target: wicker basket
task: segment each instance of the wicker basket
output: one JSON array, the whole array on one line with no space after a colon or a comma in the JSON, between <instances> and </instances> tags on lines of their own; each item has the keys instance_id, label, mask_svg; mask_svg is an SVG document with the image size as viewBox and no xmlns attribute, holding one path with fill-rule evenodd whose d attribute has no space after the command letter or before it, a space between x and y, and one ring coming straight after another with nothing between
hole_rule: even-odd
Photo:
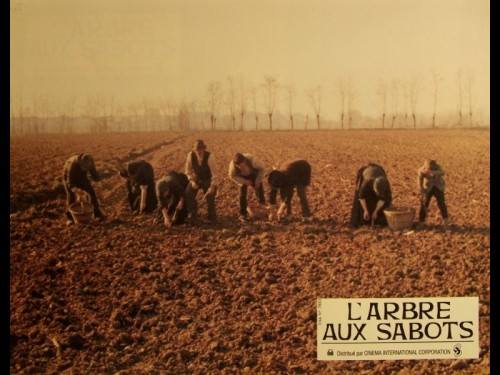
<instances>
[{"instance_id":1,"label":"wicker basket","mask_svg":"<svg viewBox=\"0 0 500 375\"><path fill-rule=\"evenodd\" d=\"M251 204L247 206L247 211L251 219L265 219L268 217L269 213L269 208L265 206L261 205L259 205Z\"/></svg>"},{"instance_id":2,"label":"wicker basket","mask_svg":"<svg viewBox=\"0 0 500 375\"><path fill-rule=\"evenodd\" d=\"M384 210L385 215L390 229L398 231L411 228L412 226L416 211L414 208L396 207L392 207L392 208Z\"/></svg>"},{"instance_id":3,"label":"wicker basket","mask_svg":"<svg viewBox=\"0 0 500 375\"><path fill-rule=\"evenodd\" d=\"M92 204L88 202L77 202L70 205L69 210L73 218L75 223L80 224L86 224L91 222L94 218L94 208Z\"/></svg>"}]
</instances>

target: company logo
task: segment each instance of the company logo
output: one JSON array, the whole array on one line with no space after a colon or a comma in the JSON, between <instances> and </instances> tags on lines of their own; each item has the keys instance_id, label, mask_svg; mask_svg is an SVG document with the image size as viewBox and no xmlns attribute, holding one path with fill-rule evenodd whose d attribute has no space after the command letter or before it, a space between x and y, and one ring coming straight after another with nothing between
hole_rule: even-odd
<instances>
[{"instance_id":1,"label":"company logo","mask_svg":"<svg viewBox=\"0 0 500 375\"><path fill-rule=\"evenodd\" d=\"M330 356L334 356L334 350L332 349L328 349L327 351L327 355Z\"/></svg>"},{"instance_id":2,"label":"company logo","mask_svg":"<svg viewBox=\"0 0 500 375\"><path fill-rule=\"evenodd\" d=\"M457 344L453 347L454 356L457 357L461 356L462 353L461 344L459 343Z\"/></svg>"}]
</instances>

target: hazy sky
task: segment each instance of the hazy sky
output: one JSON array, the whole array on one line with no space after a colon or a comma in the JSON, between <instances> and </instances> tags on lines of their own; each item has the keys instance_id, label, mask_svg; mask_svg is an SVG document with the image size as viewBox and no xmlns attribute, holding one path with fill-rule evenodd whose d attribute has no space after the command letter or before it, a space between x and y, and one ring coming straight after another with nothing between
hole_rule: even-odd
<instances>
[{"instance_id":1,"label":"hazy sky","mask_svg":"<svg viewBox=\"0 0 500 375\"><path fill-rule=\"evenodd\" d=\"M322 86L322 112L327 116L336 116L340 105L336 85L338 79L352 79L355 107L367 115L379 111L380 100L376 93L377 83L382 79L389 83L395 79L401 82L415 76L422 80L417 111L430 112L432 108L432 70L442 77L439 93L438 111L456 110L458 93L456 78L458 70L473 78L474 105L489 116L490 88L490 5L488 0L207 0L11 0L11 91L16 98L22 93L23 101L28 103L41 97L59 104L73 96L82 104L90 95L112 96L123 105L144 98L205 99L208 83L215 80L226 86L228 76L232 76L238 83L241 78L247 87L261 84L268 75L276 77L279 83L294 86L296 91L296 111L313 113L304 92L318 85ZM287 112L283 92L276 109Z\"/></svg>"}]
</instances>

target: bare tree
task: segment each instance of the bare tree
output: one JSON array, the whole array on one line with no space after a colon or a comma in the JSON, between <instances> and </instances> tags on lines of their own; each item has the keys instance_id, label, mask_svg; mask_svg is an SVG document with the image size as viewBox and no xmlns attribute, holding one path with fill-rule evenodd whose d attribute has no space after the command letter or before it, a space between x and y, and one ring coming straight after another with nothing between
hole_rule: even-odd
<instances>
[{"instance_id":1,"label":"bare tree","mask_svg":"<svg viewBox=\"0 0 500 375\"><path fill-rule=\"evenodd\" d=\"M68 97L59 108L58 115L58 129L60 133L68 133L70 134L74 132L74 124L76 101L76 96Z\"/></svg>"},{"instance_id":2,"label":"bare tree","mask_svg":"<svg viewBox=\"0 0 500 375\"><path fill-rule=\"evenodd\" d=\"M119 115L120 107L116 102L113 94L110 94L107 99L105 104L107 104L106 116L106 120L108 128L108 130L113 130L117 129L117 115Z\"/></svg>"},{"instance_id":3,"label":"bare tree","mask_svg":"<svg viewBox=\"0 0 500 375\"><path fill-rule=\"evenodd\" d=\"M474 78L471 72L467 75L466 86L468 98L469 113L470 123L470 127L473 127L473 92Z\"/></svg>"},{"instance_id":4,"label":"bare tree","mask_svg":"<svg viewBox=\"0 0 500 375\"><path fill-rule=\"evenodd\" d=\"M47 129L50 119L54 114L52 106L49 98L45 95L41 95L35 97L32 102L31 114L31 118L32 132L35 134L47 133Z\"/></svg>"},{"instance_id":5,"label":"bare tree","mask_svg":"<svg viewBox=\"0 0 500 375\"><path fill-rule=\"evenodd\" d=\"M55 109L53 105L54 101L53 97L48 96L44 96L39 98L39 112L40 116L39 125L39 129L40 133L45 133L49 131L49 128L55 115Z\"/></svg>"},{"instance_id":6,"label":"bare tree","mask_svg":"<svg viewBox=\"0 0 500 375\"><path fill-rule=\"evenodd\" d=\"M442 77L435 71L432 71L433 92L433 109L432 124L432 128L436 128L436 115L437 111L438 95L440 85L442 81Z\"/></svg>"},{"instance_id":7,"label":"bare tree","mask_svg":"<svg viewBox=\"0 0 500 375\"><path fill-rule=\"evenodd\" d=\"M399 85L398 80L394 79L391 84L391 109L392 115L391 128L394 128L396 118L398 114L399 90Z\"/></svg>"},{"instance_id":8,"label":"bare tree","mask_svg":"<svg viewBox=\"0 0 500 375\"><path fill-rule=\"evenodd\" d=\"M35 107L26 106L23 111L24 116L23 121L24 133L27 134L34 132L34 128L33 124L35 121L34 122L34 117L36 114L36 107L34 108Z\"/></svg>"},{"instance_id":9,"label":"bare tree","mask_svg":"<svg viewBox=\"0 0 500 375\"><path fill-rule=\"evenodd\" d=\"M109 103L115 99L111 96L106 98L103 94L96 95L96 102L100 109L99 126L98 132L105 133L110 131L110 120L111 108L115 108Z\"/></svg>"},{"instance_id":10,"label":"bare tree","mask_svg":"<svg viewBox=\"0 0 500 375\"><path fill-rule=\"evenodd\" d=\"M318 129L320 129L320 113L321 109L322 93L322 88L319 84L316 87L307 91L306 94L313 109L315 113L316 117L317 130Z\"/></svg>"},{"instance_id":11,"label":"bare tree","mask_svg":"<svg viewBox=\"0 0 500 375\"><path fill-rule=\"evenodd\" d=\"M409 97L411 109L411 112L413 120L413 127L415 130L416 126L416 108L419 94L420 86L420 81L416 75L413 75L410 80L409 83Z\"/></svg>"},{"instance_id":12,"label":"bare tree","mask_svg":"<svg viewBox=\"0 0 500 375\"><path fill-rule=\"evenodd\" d=\"M107 132L108 128L106 108L106 98L101 95L97 95L93 96L88 96L85 104L84 111L88 117L89 123L89 129L91 133L100 133Z\"/></svg>"},{"instance_id":13,"label":"bare tree","mask_svg":"<svg viewBox=\"0 0 500 375\"><path fill-rule=\"evenodd\" d=\"M159 110L156 105L155 101L151 98L147 97L143 97L142 102L142 112L144 128L147 132L156 130L158 126L159 118Z\"/></svg>"},{"instance_id":14,"label":"bare tree","mask_svg":"<svg viewBox=\"0 0 500 375\"><path fill-rule=\"evenodd\" d=\"M178 109L178 123L181 130L186 131L190 129L190 111L189 104L186 99L183 99L180 103Z\"/></svg>"},{"instance_id":15,"label":"bare tree","mask_svg":"<svg viewBox=\"0 0 500 375\"><path fill-rule=\"evenodd\" d=\"M293 108L293 103L295 92L295 88L291 85L286 85L285 88L287 95L288 108L290 123L291 130L295 129L294 128Z\"/></svg>"},{"instance_id":16,"label":"bare tree","mask_svg":"<svg viewBox=\"0 0 500 375\"><path fill-rule=\"evenodd\" d=\"M117 102L113 100L113 107L111 112L112 114L112 120L113 128L118 132L123 132L124 130L124 114L125 110L123 104L119 102Z\"/></svg>"},{"instance_id":17,"label":"bare tree","mask_svg":"<svg viewBox=\"0 0 500 375\"><path fill-rule=\"evenodd\" d=\"M167 103L168 113L168 121L169 129L170 131L174 129L175 122L174 121L175 113L177 113L178 108L178 104L173 100L169 100L168 105Z\"/></svg>"},{"instance_id":18,"label":"bare tree","mask_svg":"<svg viewBox=\"0 0 500 375\"><path fill-rule=\"evenodd\" d=\"M253 107L255 123L255 130L258 130L258 125L259 119L257 109L258 109L257 102L257 91L255 87L252 87L250 91L251 93Z\"/></svg>"},{"instance_id":19,"label":"bare tree","mask_svg":"<svg viewBox=\"0 0 500 375\"><path fill-rule=\"evenodd\" d=\"M132 102L127 106L129 113L130 113L132 118L129 130L138 131L141 129L140 123L141 107L142 109L141 103L137 102Z\"/></svg>"},{"instance_id":20,"label":"bare tree","mask_svg":"<svg viewBox=\"0 0 500 375\"><path fill-rule=\"evenodd\" d=\"M386 110L387 104L387 95L388 87L386 83L383 79L381 79L378 84L377 93L380 98L380 102L382 109L382 121L381 126L383 130L385 127Z\"/></svg>"},{"instance_id":21,"label":"bare tree","mask_svg":"<svg viewBox=\"0 0 500 375\"><path fill-rule=\"evenodd\" d=\"M463 108L464 84L463 79L464 81L464 77L462 69L459 69L458 73L457 71L456 79L458 91L458 110L459 122L458 124L461 128L463 124L462 118L463 114Z\"/></svg>"},{"instance_id":22,"label":"bare tree","mask_svg":"<svg viewBox=\"0 0 500 375\"><path fill-rule=\"evenodd\" d=\"M172 131L173 127L172 127L174 115L176 110L176 107L174 102L172 98L168 98L160 100L159 106L161 114L163 118L163 129L166 130Z\"/></svg>"},{"instance_id":23,"label":"bare tree","mask_svg":"<svg viewBox=\"0 0 500 375\"><path fill-rule=\"evenodd\" d=\"M17 101L18 103L18 119L19 133L21 134L25 134L26 130L25 107L24 109L23 100L23 95L22 90L20 90Z\"/></svg>"},{"instance_id":24,"label":"bare tree","mask_svg":"<svg viewBox=\"0 0 500 375\"><path fill-rule=\"evenodd\" d=\"M203 115L200 107L201 107L197 98L192 98L189 102L190 122L189 120L190 125L190 129L202 129L204 128L203 123Z\"/></svg>"},{"instance_id":25,"label":"bare tree","mask_svg":"<svg viewBox=\"0 0 500 375\"><path fill-rule=\"evenodd\" d=\"M353 128L352 127L353 112L354 92L354 86L352 81L350 77L347 82L347 91L346 89L347 97L347 113L349 117L349 129Z\"/></svg>"},{"instance_id":26,"label":"bare tree","mask_svg":"<svg viewBox=\"0 0 500 375\"><path fill-rule=\"evenodd\" d=\"M339 93L340 99L340 110L341 130L345 129L344 128L345 106L345 104L347 93L347 85L344 79L338 79L337 82L337 88Z\"/></svg>"},{"instance_id":27,"label":"bare tree","mask_svg":"<svg viewBox=\"0 0 500 375\"><path fill-rule=\"evenodd\" d=\"M98 123L96 119L98 115L98 110L95 98L89 95L88 94L86 101L84 105L83 111L88 118L89 127L89 131L92 133L96 133L98 129Z\"/></svg>"},{"instance_id":28,"label":"bare tree","mask_svg":"<svg viewBox=\"0 0 500 375\"><path fill-rule=\"evenodd\" d=\"M275 107L277 96L279 86L276 78L271 76L266 76L264 82L263 87L264 93L264 97L267 104L267 112L269 119L269 130L273 131L272 118Z\"/></svg>"},{"instance_id":29,"label":"bare tree","mask_svg":"<svg viewBox=\"0 0 500 375\"><path fill-rule=\"evenodd\" d=\"M402 79L401 82L401 86L403 98L404 114L404 125L406 129L408 126L408 112L409 92L409 85L406 79Z\"/></svg>"},{"instance_id":30,"label":"bare tree","mask_svg":"<svg viewBox=\"0 0 500 375\"><path fill-rule=\"evenodd\" d=\"M354 95L354 85L352 80L350 77L347 79L337 79L337 88L340 98L340 107L341 127L342 131L344 129L345 117L348 116L348 125L350 129L352 126L353 109Z\"/></svg>"},{"instance_id":31,"label":"bare tree","mask_svg":"<svg viewBox=\"0 0 500 375\"><path fill-rule=\"evenodd\" d=\"M39 132L39 122L38 103L37 98L34 98L32 102L32 106L30 110L30 114L29 118L30 120L31 130L34 134L38 134Z\"/></svg>"},{"instance_id":32,"label":"bare tree","mask_svg":"<svg viewBox=\"0 0 500 375\"><path fill-rule=\"evenodd\" d=\"M162 125L160 126L161 130L165 131L169 130L170 132L172 129L171 120L170 116L171 116L170 110L171 102L171 98L163 98L158 100L158 107L160 111L161 119L161 123Z\"/></svg>"},{"instance_id":33,"label":"bare tree","mask_svg":"<svg viewBox=\"0 0 500 375\"><path fill-rule=\"evenodd\" d=\"M66 103L65 106L65 111L68 117L69 121L67 125L67 132L72 133L74 132L74 120L76 117L77 100L76 96L72 96L74 97L69 98Z\"/></svg>"},{"instance_id":34,"label":"bare tree","mask_svg":"<svg viewBox=\"0 0 500 375\"><path fill-rule=\"evenodd\" d=\"M228 91L226 99L226 102L231 121L233 131L236 130L236 90L235 90L233 77L229 76L227 79L228 83Z\"/></svg>"},{"instance_id":35,"label":"bare tree","mask_svg":"<svg viewBox=\"0 0 500 375\"><path fill-rule=\"evenodd\" d=\"M239 106L240 112L239 110L240 118L240 130L244 130L244 116L246 112L246 92L244 86L243 78L240 78L240 108Z\"/></svg>"},{"instance_id":36,"label":"bare tree","mask_svg":"<svg viewBox=\"0 0 500 375\"><path fill-rule=\"evenodd\" d=\"M149 126L148 111L150 98L147 97L143 97L141 101L140 117L142 121L142 130L146 132L150 132Z\"/></svg>"},{"instance_id":37,"label":"bare tree","mask_svg":"<svg viewBox=\"0 0 500 375\"><path fill-rule=\"evenodd\" d=\"M216 129L216 124L221 96L221 92L222 92L220 83L215 81L211 81L207 86L208 102L208 107L210 115L210 129L214 132Z\"/></svg>"}]
</instances>

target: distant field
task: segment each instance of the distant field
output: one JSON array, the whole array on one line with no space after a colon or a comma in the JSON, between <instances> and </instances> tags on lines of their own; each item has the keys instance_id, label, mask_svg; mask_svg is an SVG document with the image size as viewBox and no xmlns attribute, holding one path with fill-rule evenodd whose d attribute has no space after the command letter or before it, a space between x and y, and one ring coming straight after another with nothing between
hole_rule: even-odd
<instances>
[{"instance_id":1,"label":"distant field","mask_svg":"<svg viewBox=\"0 0 500 375\"><path fill-rule=\"evenodd\" d=\"M10 373L121 373L125 374L204 373L414 373L447 374L458 368L462 374L489 374L490 348L490 130L360 130L340 131L173 133L31 136L12 137L10 147ZM480 358L476 360L382 361L341 361L320 362L316 360L316 297L405 297L478 296L480 303ZM117 168L126 161L142 158L151 162L158 177L171 170L183 171L187 153L196 139L203 139L216 158L222 182L216 204L220 221L217 225L184 226L170 229L152 225L152 216L138 217L129 213L123 180L117 175ZM417 170L425 158L434 158L446 168L446 196L451 224L449 232L442 232L437 204L432 201L426 230L399 233L386 228L350 228L348 224L357 169L369 161L384 166L392 187L394 205L418 208ZM255 153L270 170L276 162L303 157L312 164L312 183L307 192L315 222L301 224L298 197L293 198L294 221L284 223L255 222L247 224L238 223L238 188L227 176L229 161L237 151ZM61 182L63 163L72 155L85 151L93 155L104 179L94 185L108 218L104 223L66 227L65 222L65 197ZM200 215L205 214L206 204L200 203Z\"/></svg>"}]
</instances>

